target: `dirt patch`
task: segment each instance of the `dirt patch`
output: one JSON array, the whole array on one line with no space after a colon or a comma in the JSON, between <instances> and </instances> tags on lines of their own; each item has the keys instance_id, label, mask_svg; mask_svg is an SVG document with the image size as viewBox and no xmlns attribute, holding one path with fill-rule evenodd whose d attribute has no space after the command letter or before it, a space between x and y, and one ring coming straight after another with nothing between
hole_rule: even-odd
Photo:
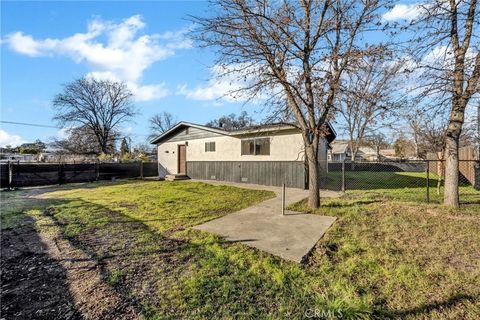
<instances>
[{"instance_id":1,"label":"dirt patch","mask_svg":"<svg viewBox=\"0 0 480 320\"><path fill-rule=\"evenodd\" d=\"M1 297L2 303L1 307L2 315L5 319L138 319L140 315L130 301L126 301L114 290L104 282L97 262L91 259L83 252L74 247L67 241L54 233L45 234L37 231L32 217L26 217L23 226L14 229L2 231L1 251L2 255L1 273L2 287Z\"/></svg>"}]
</instances>

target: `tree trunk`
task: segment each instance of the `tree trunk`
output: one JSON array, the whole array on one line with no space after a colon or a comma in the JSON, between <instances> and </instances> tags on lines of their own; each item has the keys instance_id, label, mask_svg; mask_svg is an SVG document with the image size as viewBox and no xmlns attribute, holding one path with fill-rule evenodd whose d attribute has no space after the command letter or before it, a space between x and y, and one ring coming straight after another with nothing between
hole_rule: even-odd
<instances>
[{"instance_id":1,"label":"tree trunk","mask_svg":"<svg viewBox=\"0 0 480 320\"><path fill-rule=\"evenodd\" d=\"M353 151L353 148L351 151L351 170L354 171L355 169L355 162L356 156L358 151Z\"/></svg>"},{"instance_id":2,"label":"tree trunk","mask_svg":"<svg viewBox=\"0 0 480 320\"><path fill-rule=\"evenodd\" d=\"M441 188L444 175L444 163L440 161L439 165L437 164L438 175L437 186L437 195L440 195L441 193Z\"/></svg>"},{"instance_id":3,"label":"tree trunk","mask_svg":"<svg viewBox=\"0 0 480 320\"><path fill-rule=\"evenodd\" d=\"M444 199L444 204L457 208L459 207L459 172L458 149L458 138L450 136L447 133L445 144L445 176Z\"/></svg>"},{"instance_id":4,"label":"tree trunk","mask_svg":"<svg viewBox=\"0 0 480 320\"><path fill-rule=\"evenodd\" d=\"M444 162L445 156L445 150L442 150L439 157L438 152L437 155L437 160L436 167L438 175L437 186L437 195L439 195L441 194L441 190L442 182L444 178L445 172L445 166Z\"/></svg>"},{"instance_id":5,"label":"tree trunk","mask_svg":"<svg viewBox=\"0 0 480 320\"><path fill-rule=\"evenodd\" d=\"M313 143L306 147L306 152L308 168L308 185L309 189L308 206L311 208L318 208L320 205L319 182L319 175L318 156L317 152L318 146L315 146L315 143Z\"/></svg>"},{"instance_id":6,"label":"tree trunk","mask_svg":"<svg viewBox=\"0 0 480 320\"><path fill-rule=\"evenodd\" d=\"M458 97L457 93L454 97L452 102L453 106L450 116L449 122L445 134L445 177L444 200L444 204L455 208L459 208L459 164L458 157L459 141L464 121L464 117L466 102L464 99Z\"/></svg>"}]
</instances>

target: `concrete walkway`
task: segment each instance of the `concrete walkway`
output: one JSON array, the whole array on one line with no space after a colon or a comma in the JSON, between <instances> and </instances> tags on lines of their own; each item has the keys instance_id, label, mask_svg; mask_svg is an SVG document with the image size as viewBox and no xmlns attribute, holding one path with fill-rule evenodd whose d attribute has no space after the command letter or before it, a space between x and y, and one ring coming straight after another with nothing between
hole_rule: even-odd
<instances>
[{"instance_id":1,"label":"concrete walkway","mask_svg":"<svg viewBox=\"0 0 480 320\"><path fill-rule=\"evenodd\" d=\"M201 181L206 183L237 186L243 188L270 190L276 192L276 197L256 205L194 227L196 229L219 234L229 241L239 242L244 244L278 256L282 258L300 263L336 219L335 217L315 215L289 211L282 217L281 212L281 188L275 187L213 181ZM286 188L286 205L300 201L308 196L308 191L299 189ZM331 191L321 191L321 197L337 197L341 194Z\"/></svg>"}]
</instances>

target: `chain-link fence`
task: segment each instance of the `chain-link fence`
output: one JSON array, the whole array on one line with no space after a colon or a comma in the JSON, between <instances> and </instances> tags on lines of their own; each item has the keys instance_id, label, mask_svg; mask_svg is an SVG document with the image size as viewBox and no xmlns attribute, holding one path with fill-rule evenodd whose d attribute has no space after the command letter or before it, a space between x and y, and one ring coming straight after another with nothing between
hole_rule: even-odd
<instances>
[{"instance_id":1,"label":"chain-link fence","mask_svg":"<svg viewBox=\"0 0 480 320\"><path fill-rule=\"evenodd\" d=\"M321 179L321 188L330 190L341 191L386 197L398 198L415 201L428 202L441 202L443 198L445 175L445 162L440 160L411 160L407 161L394 161L372 162L361 161L355 162L328 162L328 169ZM462 203L469 203L473 201L480 203L480 160L459 160L459 177L460 199Z\"/></svg>"}]
</instances>

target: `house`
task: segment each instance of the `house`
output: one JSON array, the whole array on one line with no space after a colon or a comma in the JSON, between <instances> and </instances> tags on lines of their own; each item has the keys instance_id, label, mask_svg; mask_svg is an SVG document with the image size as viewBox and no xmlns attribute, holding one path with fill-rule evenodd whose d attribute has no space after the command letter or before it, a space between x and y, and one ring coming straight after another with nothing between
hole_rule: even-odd
<instances>
[{"instance_id":1,"label":"house","mask_svg":"<svg viewBox=\"0 0 480 320\"><path fill-rule=\"evenodd\" d=\"M332 162L336 162L351 161L351 149L349 143L346 141L335 141L331 144L331 148L328 152L328 161ZM355 161L375 161L379 160L377 153L374 149L370 147L363 146L359 148L355 157Z\"/></svg>"},{"instance_id":2,"label":"house","mask_svg":"<svg viewBox=\"0 0 480 320\"><path fill-rule=\"evenodd\" d=\"M299 129L292 124L284 123L257 126L239 130L229 131L186 122L181 122L150 141L157 145L159 172L161 178L171 175L182 175L195 179L227 181L279 186L284 183L289 187L304 188L308 185L304 153L304 145L302 135ZM329 134L321 140L319 147L320 169L324 175L327 171L326 165L327 152L329 145L335 138L336 134L333 128L329 124Z\"/></svg>"},{"instance_id":3,"label":"house","mask_svg":"<svg viewBox=\"0 0 480 320\"><path fill-rule=\"evenodd\" d=\"M401 159L397 156L396 155L395 149L382 149L379 151L380 157L384 160L399 160Z\"/></svg>"},{"instance_id":4,"label":"house","mask_svg":"<svg viewBox=\"0 0 480 320\"><path fill-rule=\"evenodd\" d=\"M10 153L0 153L0 161L3 162L33 162L37 161L38 157L38 155L34 154L30 154Z\"/></svg>"},{"instance_id":5,"label":"house","mask_svg":"<svg viewBox=\"0 0 480 320\"><path fill-rule=\"evenodd\" d=\"M53 151L48 152L41 152L38 158L39 162L54 163L83 163L94 162L98 160L98 156L94 154L79 154L61 153Z\"/></svg>"}]
</instances>

